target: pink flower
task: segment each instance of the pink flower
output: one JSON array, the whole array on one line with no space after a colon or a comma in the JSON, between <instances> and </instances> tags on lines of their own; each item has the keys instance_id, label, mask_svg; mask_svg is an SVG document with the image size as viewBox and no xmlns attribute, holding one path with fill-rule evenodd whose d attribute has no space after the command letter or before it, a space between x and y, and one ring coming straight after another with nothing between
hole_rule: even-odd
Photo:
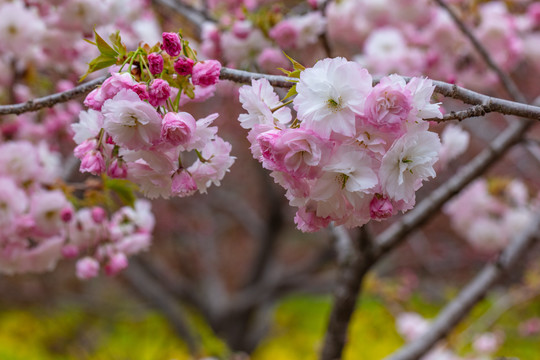
<instances>
[{"instance_id":1,"label":"pink flower","mask_svg":"<svg viewBox=\"0 0 540 360\"><path fill-rule=\"evenodd\" d=\"M96 150L92 150L84 155L81 162L80 169L81 172L90 172L91 174L98 175L105 171L105 162L103 156L100 152Z\"/></svg>"},{"instance_id":2,"label":"pink flower","mask_svg":"<svg viewBox=\"0 0 540 360\"><path fill-rule=\"evenodd\" d=\"M148 86L144 83L137 83L130 89L132 90L136 93L137 93L140 99L144 101L145 100L149 100L149 95L147 87Z\"/></svg>"},{"instance_id":3,"label":"pink flower","mask_svg":"<svg viewBox=\"0 0 540 360\"><path fill-rule=\"evenodd\" d=\"M180 38L178 34L176 33L164 32L162 35L163 39L163 43L161 47L161 49L171 56L174 57L178 56L181 52L182 50L182 46Z\"/></svg>"},{"instance_id":4,"label":"pink flower","mask_svg":"<svg viewBox=\"0 0 540 360\"><path fill-rule=\"evenodd\" d=\"M197 189L197 186L192 176L186 171L181 170L177 172L173 175L171 189L173 195L181 197L191 196Z\"/></svg>"},{"instance_id":5,"label":"pink flower","mask_svg":"<svg viewBox=\"0 0 540 360\"><path fill-rule=\"evenodd\" d=\"M71 259L76 258L79 254L79 250L77 246L73 245L70 244L63 247L61 251L63 256L66 258L70 258Z\"/></svg>"},{"instance_id":6,"label":"pink flower","mask_svg":"<svg viewBox=\"0 0 540 360\"><path fill-rule=\"evenodd\" d=\"M107 214L105 210L101 207L93 207L91 210L91 214L92 218L96 224L100 224L107 218Z\"/></svg>"},{"instance_id":7,"label":"pink flower","mask_svg":"<svg viewBox=\"0 0 540 360\"><path fill-rule=\"evenodd\" d=\"M191 140L196 129L196 121L191 114L184 112L177 113L169 112L163 118L161 133L161 140L174 146L185 145Z\"/></svg>"},{"instance_id":8,"label":"pink flower","mask_svg":"<svg viewBox=\"0 0 540 360\"><path fill-rule=\"evenodd\" d=\"M62 221L67 223L70 222L73 217L73 209L70 207L65 207L65 208L61 210L60 216L62 220Z\"/></svg>"},{"instance_id":9,"label":"pink flower","mask_svg":"<svg viewBox=\"0 0 540 360\"><path fill-rule=\"evenodd\" d=\"M315 209L309 210L305 207L301 207L297 212L294 219L295 224L297 224L298 229L304 232L314 232L326 227L329 225L331 220L330 217L321 217L316 215Z\"/></svg>"},{"instance_id":10,"label":"pink flower","mask_svg":"<svg viewBox=\"0 0 540 360\"><path fill-rule=\"evenodd\" d=\"M82 160L85 156L85 155L91 151L96 150L97 146L97 140L95 139L88 139L79 144L74 150L74 156Z\"/></svg>"},{"instance_id":11,"label":"pink flower","mask_svg":"<svg viewBox=\"0 0 540 360\"><path fill-rule=\"evenodd\" d=\"M161 126L162 119L153 106L141 100L137 94L130 90L121 90L114 98L106 101L103 107L103 112L105 120L104 127L107 132L111 136L115 143L128 149L133 150L148 148L158 141L160 136Z\"/></svg>"},{"instance_id":12,"label":"pink flower","mask_svg":"<svg viewBox=\"0 0 540 360\"><path fill-rule=\"evenodd\" d=\"M299 36L297 27L291 22L285 19L281 21L277 24L270 30L269 35L272 39L276 41L280 48L286 49L295 47L298 36Z\"/></svg>"},{"instance_id":13,"label":"pink flower","mask_svg":"<svg viewBox=\"0 0 540 360\"><path fill-rule=\"evenodd\" d=\"M214 85L219 81L219 77L221 68L221 64L215 60L205 60L207 61L199 62L193 66L193 70L192 77L192 81L194 85L207 86Z\"/></svg>"},{"instance_id":14,"label":"pink flower","mask_svg":"<svg viewBox=\"0 0 540 360\"><path fill-rule=\"evenodd\" d=\"M107 276L113 276L117 274L128 266L128 260L125 254L123 253L116 253L110 257L109 261L106 266L105 264L105 269L104 269Z\"/></svg>"},{"instance_id":15,"label":"pink flower","mask_svg":"<svg viewBox=\"0 0 540 360\"><path fill-rule=\"evenodd\" d=\"M113 178L118 178L122 179L127 177L127 167L124 161L120 159L116 158L111 162L107 170L107 175Z\"/></svg>"},{"instance_id":16,"label":"pink flower","mask_svg":"<svg viewBox=\"0 0 540 360\"><path fill-rule=\"evenodd\" d=\"M382 79L380 83L374 87L366 99L365 106L365 115L370 123L377 127L390 132L400 132L402 124L406 121L409 114L412 108L412 96L408 89L404 89L405 83L402 78L394 77L387 77Z\"/></svg>"},{"instance_id":17,"label":"pink flower","mask_svg":"<svg viewBox=\"0 0 540 360\"><path fill-rule=\"evenodd\" d=\"M381 220L392 216L393 212L393 208L392 204L389 199L377 193L373 198L370 203L370 215L372 219Z\"/></svg>"},{"instance_id":18,"label":"pink flower","mask_svg":"<svg viewBox=\"0 0 540 360\"><path fill-rule=\"evenodd\" d=\"M148 55L148 61L150 73L154 75L159 74L163 71L164 63L163 57L160 54L156 53L152 53Z\"/></svg>"},{"instance_id":19,"label":"pink flower","mask_svg":"<svg viewBox=\"0 0 540 360\"><path fill-rule=\"evenodd\" d=\"M177 60L174 64L174 68L177 73L182 76L184 76L191 75L193 70L194 64L194 60L191 59L186 57L181 57L177 59Z\"/></svg>"},{"instance_id":20,"label":"pink flower","mask_svg":"<svg viewBox=\"0 0 540 360\"><path fill-rule=\"evenodd\" d=\"M62 215L63 210L71 206L62 192L58 190L53 191L43 191L34 193L31 198L30 213L35 222L35 226L34 231L35 235L42 237L48 237L56 235L59 235L64 226L64 222L61 215Z\"/></svg>"},{"instance_id":21,"label":"pink flower","mask_svg":"<svg viewBox=\"0 0 540 360\"><path fill-rule=\"evenodd\" d=\"M149 101L152 106L161 106L166 104L166 100L170 97L171 93L171 88L167 81L160 79L154 79L150 85L148 93L149 95Z\"/></svg>"},{"instance_id":22,"label":"pink flower","mask_svg":"<svg viewBox=\"0 0 540 360\"><path fill-rule=\"evenodd\" d=\"M100 266L98 261L91 257L87 256L77 261L76 266L76 273L78 278L84 280L92 278L98 276Z\"/></svg>"},{"instance_id":23,"label":"pink flower","mask_svg":"<svg viewBox=\"0 0 540 360\"><path fill-rule=\"evenodd\" d=\"M318 176L333 150L333 144L320 138L315 132L303 129L288 129L282 131L274 132L270 131L262 134L257 137L262 153L261 160L264 167L268 169L287 172L296 177L308 178L312 179Z\"/></svg>"}]
</instances>

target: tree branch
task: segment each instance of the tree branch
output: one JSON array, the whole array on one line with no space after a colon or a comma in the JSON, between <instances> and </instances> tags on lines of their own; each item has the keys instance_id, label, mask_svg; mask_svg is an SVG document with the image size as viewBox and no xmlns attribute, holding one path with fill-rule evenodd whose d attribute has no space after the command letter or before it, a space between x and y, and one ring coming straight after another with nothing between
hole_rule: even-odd
<instances>
[{"instance_id":1,"label":"tree branch","mask_svg":"<svg viewBox=\"0 0 540 360\"><path fill-rule=\"evenodd\" d=\"M486 149L485 149L466 165L461 168L455 175L434 191L405 215L397 222L393 224L377 237L375 246L373 251L376 258L380 258L404 240L406 235L410 234L414 229L426 221L438 211L446 201L463 189L469 183L484 172L487 168L497 161L509 148L521 140L528 129L534 122L531 120L521 120L513 123L502 133L493 140Z\"/></svg>"},{"instance_id":2,"label":"tree branch","mask_svg":"<svg viewBox=\"0 0 540 360\"><path fill-rule=\"evenodd\" d=\"M69 101L79 96L87 94L99 85L104 82L107 76L103 76L75 87L72 89L43 97L30 100L24 103L7 105L0 105L0 115L17 114L36 111L47 107L51 107L57 104Z\"/></svg>"},{"instance_id":3,"label":"tree branch","mask_svg":"<svg viewBox=\"0 0 540 360\"><path fill-rule=\"evenodd\" d=\"M485 295L490 288L508 272L525 253L538 237L538 232L540 225L540 219L538 216L528 229L514 238L511 244L503 251L495 262L487 264L481 272L461 291L459 295L446 306L424 334L416 340L403 347L402 349L387 358L387 360L411 360L418 359L429 351L432 347L455 327Z\"/></svg>"},{"instance_id":4,"label":"tree branch","mask_svg":"<svg viewBox=\"0 0 540 360\"><path fill-rule=\"evenodd\" d=\"M216 22L216 20L211 17L206 13L202 11L200 11L189 5L185 4L180 1L170 0L152 0L153 4L164 6L174 11L182 16L192 24L196 29L197 35L200 39L200 35L204 22Z\"/></svg>"},{"instance_id":5,"label":"tree branch","mask_svg":"<svg viewBox=\"0 0 540 360\"><path fill-rule=\"evenodd\" d=\"M488 66L490 68L496 73L503 86L513 99L521 103L527 103L527 99L521 92L515 83L494 61L487 50L471 31L467 27L463 21L458 16L455 11L448 6L443 0L435 0L441 7L445 9L463 34L465 36L466 36Z\"/></svg>"},{"instance_id":6,"label":"tree branch","mask_svg":"<svg viewBox=\"0 0 540 360\"><path fill-rule=\"evenodd\" d=\"M358 242L352 243L352 251L347 258L340 266L338 274L336 287L334 293L334 301L330 316L329 323L326 332L323 348L320 356L320 360L330 360L341 359L342 352L346 342L347 333L351 317L354 311L364 277L373 264L375 260L372 255L372 240L365 225L360 229L361 233ZM351 242L351 238L342 240Z\"/></svg>"},{"instance_id":7,"label":"tree branch","mask_svg":"<svg viewBox=\"0 0 540 360\"><path fill-rule=\"evenodd\" d=\"M460 87L456 85L434 80L435 92L444 96L460 100L468 104L477 106L464 111L473 116L478 116L483 112L495 112L507 115L512 115L531 119L540 120L540 107L488 96ZM13 114L19 114L38 110L71 100L81 95L85 95L102 83L107 77L103 76L69 90L28 101L20 104L0 105L0 115ZM225 67L221 69L220 80L228 80L243 84L251 84L252 79L258 79L265 78L275 87L289 88L295 84L289 78L284 76L263 74L227 68ZM466 114L458 111L455 119L448 115L446 120L464 120ZM374 85L379 82L381 78L374 78ZM406 81L410 81L411 77L403 77Z\"/></svg>"}]
</instances>

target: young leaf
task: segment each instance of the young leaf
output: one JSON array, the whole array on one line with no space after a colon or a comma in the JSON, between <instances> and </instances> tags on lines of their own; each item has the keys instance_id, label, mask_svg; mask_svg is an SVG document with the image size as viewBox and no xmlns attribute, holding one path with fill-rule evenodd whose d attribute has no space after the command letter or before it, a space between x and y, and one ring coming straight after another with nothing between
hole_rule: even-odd
<instances>
[{"instance_id":1,"label":"young leaf","mask_svg":"<svg viewBox=\"0 0 540 360\"><path fill-rule=\"evenodd\" d=\"M120 54L115 50L99 35L95 29L94 30L96 44L101 54L106 56L109 57L113 57L115 58Z\"/></svg>"}]
</instances>

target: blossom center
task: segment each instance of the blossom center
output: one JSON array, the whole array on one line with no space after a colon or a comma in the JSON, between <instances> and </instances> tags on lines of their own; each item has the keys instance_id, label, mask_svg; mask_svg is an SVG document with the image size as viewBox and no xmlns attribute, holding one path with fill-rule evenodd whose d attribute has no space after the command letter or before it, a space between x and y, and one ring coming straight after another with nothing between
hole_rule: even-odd
<instances>
[{"instance_id":1,"label":"blossom center","mask_svg":"<svg viewBox=\"0 0 540 360\"><path fill-rule=\"evenodd\" d=\"M329 109L333 112L336 112L342 109L343 108L342 103L342 97L340 96L337 100L337 102L335 99L331 98L327 100L327 105Z\"/></svg>"}]
</instances>

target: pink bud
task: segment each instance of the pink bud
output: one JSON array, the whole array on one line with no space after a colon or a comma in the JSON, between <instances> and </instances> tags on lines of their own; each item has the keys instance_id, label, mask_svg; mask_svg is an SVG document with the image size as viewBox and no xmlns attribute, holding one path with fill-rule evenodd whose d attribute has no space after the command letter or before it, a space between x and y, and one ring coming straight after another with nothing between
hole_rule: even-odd
<instances>
[{"instance_id":1,"label":"pink bud","mask_svg":"<svg viewBox=\"0 0 540 360\"><path fill-rule=\"evenodd\" d=\"M152 106L157 106L164 105L171 94L171 89L169 84L165 80L161 79L154 79L150 85L149 92L148 90L149 96L149 101Z\"/></svg>"},{"instance_id":2,"label":"pink bud","mask_svg":"<svg viewBox=\"0 0 540 360\"><path fill-rule=\"evenodd\" d=\"M149 93L148 95L147 85L144 83L138 83L131 87L134 92L138 94L139 98L144 101L149 99Z\"/></svg>"},{"instance_id":3,"label":"pink bud","mask_svg":"<svg viewBox=\"0 0 540 360\"><path fill-rule=\"evenodd\" d=\"M116 158L110 163L109 168L107 170L107 175L113 178L118 178L123 179L127 177L127 167L124 161L121 160L117 158Z\"/></svg>"},{"instance_id":4,"label":"pink bud","mask_svg":"<svg viewBox=\"0 0 540 360\"><path fill-rule=\"evenodd\" d=\"M236 21L233 26L232 31L235 36L240 39L245 39L248 37L252 30L252 26L250 22L248 21Z\"/></svg>"},{"instance_id":5,"label":"pink bud","mask_svg":"<svg viewBox=\"0 0 540 360\"><path fill-rule=\"evenodd\" d=\"M156 53L152 53L148 55L149 71L154 75L159 74L163 71L164 63L163 57L160 54Z\"/></svg>"},{"instance_id":6,"label":"pink bud","mask_svg":"<svg viewBox=\"0 0 540 360\"><path fill-rule=\"evenodd\" d=\"M106 212L103 208L99 207L93 207L91 211L91 216L95 223L99 224L103 222L106 218L107 216Z\"/></svg>"},{"instance_id":7,"label":"pink bud","mask_svg":"<svg viewBox=\"0 0 540 360\"><path fill-rule=\"evenodd\" d=\"M79 250L77 246L73 245L67 245L63 247L61 251L63 256L66 258L74 258L78 256L79 254Z\"/></svg>"},{"instance_id":8,"label":"pink bud","mask_svg":"<svg viewBox=\"0 0 540 360\"><path fill-rule=\"evenodd\" d=\"M176 33L171 33L165 32L162 34L163 40L163 45L162 43L161 49L168 53L170 56L175 57L179 55L182 49L182 46L181 41L178 34Z\"/></svg>"},{"instance_id":9,"label":"pink bud","mask_svg":"<svg viewBox=\"0 0 540 360\"><path fill-rule=\"evenodd\" d=\"M80 169L81 172L89 172L95 175L101 174L105 169L105 162L101 153L96 150L92 150L86 154L83 158L81 162Z\"/></svg>"},{"instance_id":10,"label":"pink bud","mask_svg":"<svg viewBox=\"0 0 540 360\"><path fill-rule=\"evenodd\" d=\"M393 206L389 199L377 193L373 198L370 204L370 215L372 219L384 219L392 216L393 210Z\"/></svg>"},{"instance_id":11,"label":"pink bud","mask_svg":"<svg viewBox=\"0 0 540 360\"><path fill-rule=\"evenodd\" d=\"M68 222L70 222L73 216L73 209L69 207L66 207L61 210L60 216L62 220L63 221L67 223Z\"/></svg>"},{"instance_id":12,"label":"pink bud","mask_svg":"<svg viewBox=\"0 0 540 360\"><path fill-rule=\"evenodd\" d=\"M96 149L97 145L97 140L95 139L89 139L84 141L76 147L75 146L74 152L74 156L82 160L87 153L91 151Z\"/></svg>"},{"instance_id":13,"label":"pink bud","mask_svg":"<svg viewBox=\"0 0 540 360\"><path fill-rule=\"evenodd\" d=\"M164 116L161 131L161 140L165 141L174 146L185 145L191 140L192 136L196 129L196 121L191 114L184 112L177 113L169 112Z\"/></svg>"},{"instance_id":14,"label":"pink bud","mask_svg":"<svg viewBox=\"0 0 540 360\"><path fill-rule=\"evenodd\" d=\"M89 279L98 276L100 266L98 261L91 257L87 256L77 261L76 266L76 274L79 279Z\"/></svg>"},{"instance_id":15,"label":"pink bud","mask_svg":"<svg viewBox=\"0 0 540 360\"><path fill-rule=\"evenodd\" d=\"M199 62L193 66L193 70L192 77L192 81L194 85L199 85L204 87L216 84L219 80L221 65L218 61L214 60L205 60L207 61Z\"/></svg>"},{"instance_id":16,"label":"pink bud","mask_svg":"<svg viewBox=\"0 0 540 360\"><path fill-rule=\"evenodd\" d=\"M105 266L105 271L106 275L110 276L114 276L115 275L128 266L128 261L126 256L122 253L116 253L110 257L109 263Z\"/></svg>"},{"instance_id":17,"label":"pink bud","mask_svg":"<svg viewBox=\"0 0 540 360\"><path fill-rule=\"evenodd\" d=\"M184 57L180 57L174 64L174 68L177 73L182 76L186 76L192 74L194 64L194 60Z\"/></svg>"},{"instance_id":18,"label":"pink bud","mask_svg":"<svg viewBox=\"0 0 540 360\"><path fill-rule=\"evenodd\" d=\"M197 186L192 176L186 171L177 171L173 176L172 181L171 192L176 196L183 197L192 195L197 189Z\"/></svg>"}]
</instances>

